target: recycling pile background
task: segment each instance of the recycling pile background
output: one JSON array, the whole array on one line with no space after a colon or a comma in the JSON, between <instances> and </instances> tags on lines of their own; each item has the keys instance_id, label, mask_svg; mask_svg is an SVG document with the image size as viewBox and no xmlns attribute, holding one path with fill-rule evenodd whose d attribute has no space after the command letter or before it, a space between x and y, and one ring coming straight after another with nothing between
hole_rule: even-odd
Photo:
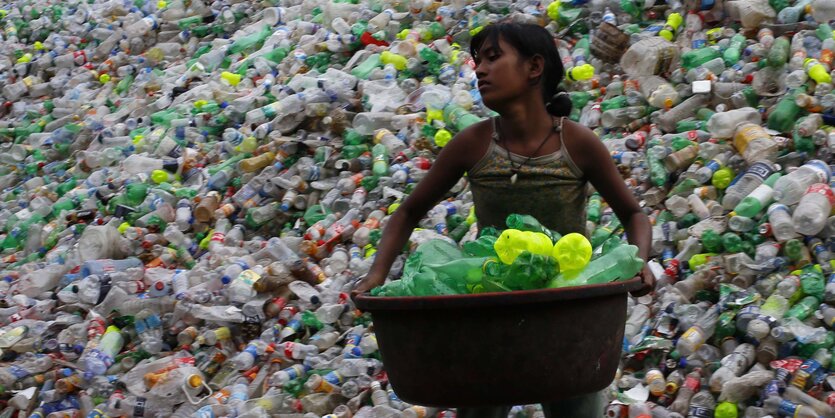
<instances>
[{"instance_id":1,"label":"recycling pile background","mask_svg":"<svg viewBox=\"0 0 835 418\"><path fill-rule=\"evenodd\" d=\"M264 1L14 1L0 5L0 247L1 416L332 417L452 417L455 412L405 404L388 384L369 316L355 309L348 295L356 279L367 272L387 218L432 165L436 153L461 130L493 113L481 103L467 40L485 25L507 17L543 25L557 35L574 109L571 118L595 129L653 222L652 269L659 281L654 297L630 298L622 364L608 394L608 417L835 416L835 374L828 372L835 346L835 276L831 276L835 230L832 153L835 149L835 95L830 74L835 56L835 2L828 0L581 1L556 3L528 1ZM477 232L465 178L427 215L410 239L410 248L432 239L474 240ZM587 208L589 237L623 235L623 228L606 204L594 193ZM537 406L517 406L513 416L542 416ZM401 271L406 255L396 261L391 278Z\"/></svg>"}]
</instances>

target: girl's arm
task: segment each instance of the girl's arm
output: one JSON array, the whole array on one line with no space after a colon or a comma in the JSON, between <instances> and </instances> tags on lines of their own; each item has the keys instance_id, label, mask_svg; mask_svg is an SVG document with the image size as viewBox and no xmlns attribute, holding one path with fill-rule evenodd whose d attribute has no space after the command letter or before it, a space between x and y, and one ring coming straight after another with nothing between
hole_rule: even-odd
<instances>
[{"instance_id":1,"label":"girl's arm","mask_svg":"<svg viewBox=\"0 0 835 418\"><path fill-rule=\"evenodd\" d=\"M468 129L459 134L443 148L424 179L419 182L415 189L393 214L386 225L370 270L364 279L357 284L352 293L355 295L363 293L383 283L396 257L402 250L413 230L420 220L459 180L470 165L474 149L480 148L475 143L473 129Z\"/></svg>"},{"instance_id":2,"label":"girl's arm","mask_svg":"<svg viewBox=\"0 0 835 418\"><path fill-rule=\"evenodd\" d=\"M590 130L583 126L571 123L566 125L572 127L565 137L570 137L569 153L590 182L609 205L624 225L629 243L638 246L638 255L646 262L650 254L652 231L648 217L643 211L620 175L614 163L608 150L599 138ZM632 293L636 296L641 296L654 290L655 279L646 264L641 274L645 285L641 290Z\"/></svg>"}]
</instances>

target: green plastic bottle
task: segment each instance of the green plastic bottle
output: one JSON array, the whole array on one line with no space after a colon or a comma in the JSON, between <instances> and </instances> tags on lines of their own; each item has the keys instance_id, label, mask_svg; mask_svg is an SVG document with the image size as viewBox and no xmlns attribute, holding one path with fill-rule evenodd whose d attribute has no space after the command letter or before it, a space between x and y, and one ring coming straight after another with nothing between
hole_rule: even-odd
<instances>
[{"instance_id":1,"label":"green plastic bottle","mask_svg":"<svg viewBox=\"0 0 835 418\"><path fill-rule=\"evenodd\" d=\"M797 349L797 354L806 358L812 358L816 351L822 348L828 350L835 346L835 332L831 331L826 331L823 341L815 343L798 344ZM831 364L822 366L828 368Z\"/></svg>"},{"instance_id":2,"label":"green plastic bottle","mask_svg":"<svg viewBox=\"0 0 835 418\"><path fill-rule=\"evenodd\" d=\"M599 193L593 193L589 198L587 209L587 219L595 223L599 222L601 215L602 200Z\"/></svg>"},{"instance_id":3,"label":"green plastic bottle","mask_svg":"<svg viewBox=\"0 0 835 418\"><path fill-rule=\"evenodd\" d=\"M443 117L446 124L453 127L459 132L476 123L481 121L481 119L460 106L453 104L449 104L444 108Z\"/></svg>"},{"instance_id":4,"label":"green plastic bottle","mask_svg":"<svg viewBox=\"0 0 835 418\"><path fill-rule=\"evenodd\" d=\"M585 268L575 273L562 272L547 286L552 288L590 284L597 284L630 279L640 272L645 262L637 254L638 250L637 246L627 244L616 247L608 253L590 261Z\"/></svg>"},{"instance_id":5,"label":"green plastic bottle","mask_svg":"<svg viewBox=\"0 0 835 418\"><path fill-rule=\"evenodd\" d=\"M617 233L617 232L621 227L621 221L615 216L613 216L607 224L598 226L592 233L590 241L593 248L596 248L603 244L609 237Z\"/></svg>"},{"instance_id":6,"label":"green plastic bottle","mask_svg":"<svg viewBox=\"0 0 835 418\"><path fill-rule=\"evenodd\" d=\"M506 224L508 228L521 230L522 231L539 232L544 234L550 238L553 243L557 242L561 237L559 233L551 230L544 226L534 217L529 215L515 214L510 214L506 219Z\"/></svg>"},{"instance_id":7,"label":"green plastic bottle","mask_svg":"<svg viewBox=\"0 0 835 418\"><path fill-rule=\"evenodd\" d=\"M716 58L720 57L720 53L718 49L710 47L701 47L703 48L694 49L684 53L681 57L681 63L684 68L688 70L698 67Z\"/></svg>"},{"instance_id":8,"label":"green plastic bottle","mask_svg":"<svg viewBox=\"0 0 835 418\"><path fill-rule=\"evenodd\" d=\"M387 151L386 147L382 143L378 143L372 148L373 162L372 167L372 171L375 176L380 177L388 174L388 170L389 168Z\"/></svg>"},{"instance_id":9,"label":"green plastic bottle","mask_svg":"<svg viewBox=\"0 0 835 418\"><path fill-rule=\"evenodd\" d=\"M767 56L767 66L774 68L779 68L785 65L789 58L790 54L790 43L788 39L783 36L776 38Z\"/></svg>"},{"instance_id":10,"label":"green plastic bottle","mask_svg":"<svg viewBox=\"0 0 835 418\"><path fill-rule=\"evenodd\" d=\"M381 66L381 55L376 53L370 56L364 61L353 69L351 70L351 74L361 79L366 80L370 75L373 70Z\"/></svg>"},{"instance_id":11,"label":"green plastic bottle","mask_svg":"<svg viewBox=\"0 0 835 418\"><path fill-rule=\"evenodd\" d=\"M739 62L743 48L744 48L746 43L746 39L744 35L740 34L735 34L732 38L728 47L723 54L723 60L727 66L731 66L736 64Z\"/></svg>"},{"instance_id":12,"label":"green plastic bottle","mask_svg":"<svg viewBox=\"0 0 835 418\"><path fill-rule=\"evenodd\" d=\"M261 44L273 33L272 28L268 25L264 25L261 31L255 32L238 39L228 48L228 54L237 54L245 51L254 49Z\"/></svg>"},{"instance_id":13,"label":"green plastic bottle","mask_svg":"<svg viewBox=\"0 0 835 418\"><path fill-rule=\"evenodd\" d=\"M484 263L483 268L485 280L495 283L512 290L526 290L543 288L549 281L555 277L558 271L558 266L556 260L549 256L539 255L524 251L509 265L490 259ZM490 287L486 284L485 289Z\"/></svg>"},{"instance_id":14,"label":"green plastic bottle","mask_svg":"<svg viewBox=\"0 0 835 418\"><path fill-rule=\"evenodd\" d=\"M773 199L773 187L776 182L782 175L781 173L774 173L761 185L757 187L754 191L740 201L734 209L737 215L752 218L766 209Z\"/></svg>"},{"instance_id":15,"label":"green plastic bottle","mask_svg":"<svg viewBox=\"0 0 835 418\"><path fill-rule=\"evenodd\" d=\"M711 229L712 230L707 230L702 233L702 243L704 250L712 253L716 253L721 251L722 247L722 237L718 233Z\"/></svg>"},{"instance_id":16,"label":"green plastic bottle","mask_svg":"<svg viewBox=\"0 0 835 418\"><path fill-rule=\"evenodd\" d=\"M820 299L814 296L806 296L790 308L785 315L786 318L795 318L802 321L809 317L818 307L820 304Z\"/></svg>"},{"instance_id":17,"label":"green plastic bottle","mask_svg":"<svg viewBox=\"0 0 835 418\"><path fill-rule=\"evenodd\" d=\"M737 253L742 251L742 240L740 236L732 232L728 232L722 235L722 244L726 252L733 253Z\"/></svg>"},{"instance_id":18,"label":"green plastic bottle","mask_svg":"<svg viewBox=\"0 0 835 418\"><path fill-rule=\"evenodd\" d=\"M466 242L462 247L464 254L474 257L498 257L494 248L497 237L492 235L482 235L475 240Z\"/></svg>"},{"instance_id":19,"label":"green plastic bottle","mask_svg":"<svg viewBox=\"0 0 835 418\"><path fill-rule=\"evenodd\" d=\"M767 127L778 132L791 132L803 110L796 103L796 97L799 90L793 90L784 96L771 111L767 120ZM805 90L805 87L801 89Z\"/></svg>"},{"instance_id":20,"label":"green plastic bottle","mask_svg":"<svg viewBox=\"0 0 835 418\"><path fill-rule=\"evenodd\" d=\"M818 299L824 299L826 282L822 273L817 266L810 264L803 267L800 277L801 288L806 295L813 296Z\"/></svg>"},{"instance_id":21,"label":"green plastic bottle","mask_svg":"<svg viewBox=\"0 0 835 418\"><path fill-rule=\"evenodd\" d=\"M803 256L803 251L805 246L800 240L796 239L790 239L784 243L783 248L784 255L789 258L792 262L796 262L800 260Z\"/></svg>"}]
</instances>

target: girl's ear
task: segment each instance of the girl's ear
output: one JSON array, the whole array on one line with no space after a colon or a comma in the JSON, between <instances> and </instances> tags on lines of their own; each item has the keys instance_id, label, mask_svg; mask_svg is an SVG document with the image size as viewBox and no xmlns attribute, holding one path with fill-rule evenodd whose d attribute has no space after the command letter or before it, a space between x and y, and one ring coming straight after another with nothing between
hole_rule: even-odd
<instances>
[{"instance_id":1,"label":"girl's ear","mask_svg":"<svg viewBox=\"0 0 835 418\"><path fill-rule=\"evenodd\" d=\"M545 61L543 56L536 54L528 60L527 68L528 70L528 79L532 82L538 82L544 74L545 68Z\"/></svg>"}]
</instances>

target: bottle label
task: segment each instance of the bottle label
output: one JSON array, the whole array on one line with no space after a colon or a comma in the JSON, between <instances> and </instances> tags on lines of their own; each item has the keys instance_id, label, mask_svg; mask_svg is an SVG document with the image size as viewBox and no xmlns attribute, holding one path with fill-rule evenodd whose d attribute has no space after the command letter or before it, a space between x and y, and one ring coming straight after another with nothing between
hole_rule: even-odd
<instances>
[{"instance_id":1,"label":"bottle label","mask_svg":"<svg viewBox=\"0 0 835 418\"><path fill-rule=\"evenodd\" d=\"M715 159L713 159L704 166L708 169L713 173L717 171L721 168L721 163Z\"/></svg>"},{"instance_id":2,"label":"bottle label","mask_svg":"<svg viewBox=\"0 0 835 418\"><path fill-rule=\"evenodd\" d=\"M772 396L780 396L780 392L781 388L780 389L779 381L775 379L771 381L765 385L762 391L762 397L765 399Z\"/></svg>"},{"instance_id":3,"label":"bottle label","mask_svg":"<svg viewBox=\"0 0 835 418\"><path fill-rule=\"evenodd\" d=\"M658 57L654 73L659 75L668 71L672 62L677 55L677 47L670 45L672 46L660 48L657 52L658 52ZM659 31L664 28L658 28Z\"/></svg>"},{"instance_id":4,"label":"bottle label","mask_svg":"<svg viewBox=\"0 0 835 418\"><path fill-rule=\"evenodd\" d=\"M791 212L790 212L788 207L782 204L773 204L768 208L767 215L768 215L770 220L772 218L772 214L775 214L779 212L783 212L786 216L791 216Z\"/></svg>"},{"instance_id":5,"label":"bottle label","mask_svg":"<svg viewBox=\"0 0 835 418\"><path fill-rule=\"evenodd\" d=\"M94 409L88 413L87 418L104 418L105 416L105 412L100 409Z\"/></svg>"},{"instance_id":6,"label":"bottle label","mask_svg":"<svg viewBox=\"0 0 835 418\"><path fill-rule=\"evenodd\" d=\"M143 417L145 416L145 412L146 398L141 397L137 397L136 400L134 407L134 416L137 417Z\"/></svg>"},{"instance_id":7,"label":"bottle label","mask_svg":"<svg viewBox=\"0 0 835 418\"><path fill-rule=\"evenodd\" d=\"M793 417L797 416L796 413L798 413L800 409L799 405L787 400L782 400L778 408L779 415L789 417Z\"/></svg>"},{"instance_id":8,"label":"bottle label","mask_svg":"<svg viewBox=\"0 0 835 418\"><path fill-rule=\"evenodd\" d=\"M714 418L714 410L712 409L702 407L698 406L690 406L688 416L688 418Z\"/></svg>"},{"instance_id":9,"label":"bottle label","mask_svg":"<svg viewBox=\"0 0 835 418\"><path fill-rule=\"evenodd\" d=\"M237 279L249 287L252 287L254 283L262 277L257 272L248 269L240 273Z\"/></svg>"},{"instance_id":10,"label":"bottle label","mask_svg":"<svg viewBox=\"0 0 835 418\"><path fill-rule=\"evenodd\" d=\"M335 371L331 371L333 372L328 373L323 376L324 381L325 381L333 385L340 385L345 382L345 378L339 373Z\"/></svg>"},{"instance_id":11,"label":"bottle label","mask_svg":"<svg viewBox=\"0 0 835 418\"><path fill-rule=\"evenodd\" d=\"M809 160L805 165L812 169L817 177L817 183L829 183L831 171L828 165L824 162L820 160Z\"/></svg>"},{"instance_id":12,"label":"bottle label","mask_svg":"<svg viewBox=\"0 0 835 418\"><path fill-rule=\"evenodd\" d=\"M291 367L283 370L287 375L289 378L289 380L294 380L300 377L304 370L303 366L299 365L295 365Z\"/></svg>"},{"instance_id":13,"label":"bottle label","mask_svg":"<svg viewBox=\"0 0 835 418\"><path fill-rule=\"evenodd\" d=\"M812 185L807 189L806 194L816 193L825 196L829 202L831 207L835 206L835 195L832 190L828 184L821 183L817 183Z\"/></svg>"},{"instance_id":14,"label":"bottle label","mask_svg":"<svg viewBox=\"0 0 835 418\"><path fill-rule=\"evenodd\" d=\"M749 197L755 199L763 205L767 204L772 199L773 195L773 188L766 184L762 184L752 191Z\"/></svg>"},{"instance_id":15,"label":"bottle label","mask_svg":"<svg viewBox=\"0 0 835 418\"><path fill-rule=\"evenodd\" d=\"M762 162L756 162L750 166L746 173L754 175L760 178L764 181L774 172L773 168L769 164Z\"/></svg>"},{"instance_id":16,"label":"bottle label","mask_svg":"<svg viewBox=\"0 0 835 418\"><path fill-rule=\"evenodd\" d=\"M734 147L742 154L744 153L750 143L757 139L770 138L770 136L760 125L754 124L745 124L737 129L733 142Z\"/></svg>"},{"instance_id":17,"label":"bottle label","mask_svg":"<svg viewBox=\"0 0 835 418\"><path fill-rule=\"evenodd\" d=\"M25 378L31 374L26 370L16 365L11 365L8 369L11 374L15 376L18 380Z\"/></svg>"}]
</instances>

